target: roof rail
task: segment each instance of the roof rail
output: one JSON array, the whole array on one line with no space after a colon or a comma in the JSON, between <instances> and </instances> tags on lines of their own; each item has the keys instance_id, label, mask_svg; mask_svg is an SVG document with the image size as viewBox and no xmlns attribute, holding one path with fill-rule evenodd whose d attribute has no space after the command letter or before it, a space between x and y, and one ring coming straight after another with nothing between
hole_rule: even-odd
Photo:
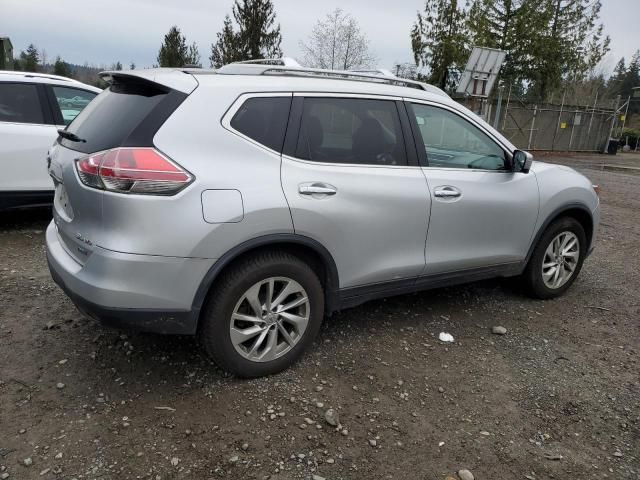
<instances>
[{"instance_id":1,"label":"roof rail","mask_svg":"<svg viewBox=\"0 0 640 480\"><path fill-rule=\"evenodd\" d=\"M281 58L276 58L258 59L242 61L234 62L231 64L268 65L277 65L294 68L302 68L300 64L294 59L290 57L279 57Z\"/></svg>"},{"instance_id":2,"label":"roof rail","mask_svg":"<svg viewBox=\"0 0 640 480\"><path fill-rule=\"evenodd\" d=\"M413 88L440 95L447 96L447 94L440 89L431 85L394 76L391 72L382 69L362 71L317 69L302 67L294 60L294 66L284 64L292 59L277 59L252 60L243 62L236 62L225 65L217 70L215 73L237 75L275 75L357 81L361 81Z\"/></svg>"},{"instance_id":3,"label":"roof rail","mask_svg":"<svg viewBox=\"0 0 640 480\"><path fill-rule=\"evenodd\" d=\"M67 77L51 74L42 73L34 72L28 72L12 70L0 70L0 74L15 75L19 75L28 78L40 78L52 80L67 81L73 83L81 83L74 79Z\"/></svg>"}]
</instances>

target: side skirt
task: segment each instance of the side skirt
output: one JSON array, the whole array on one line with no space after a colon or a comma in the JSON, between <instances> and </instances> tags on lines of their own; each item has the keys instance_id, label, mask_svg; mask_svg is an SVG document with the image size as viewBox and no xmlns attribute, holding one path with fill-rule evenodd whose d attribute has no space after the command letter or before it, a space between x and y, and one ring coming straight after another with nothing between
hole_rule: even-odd
<instances>
[{"instance_id":1,"label":"side skirt","mask_svg":"<svg viewBox=\"0 0 640 480\"><path fill-rule=\"evenodd\" d=\"M15 208L46 206L52 205L54 196L54 190L48 191L0 191L0 211Z\"/></svg>"},{"instance_id":2,"label":"side skirt","mask_svg":"<svg viewBox=\"0 0 640 480\"><path fill-rule=\"evenodd\" d=\"M468 283L498 277L509 277L521 274L526 266L526 262L516 262L447 273L421 276L417 277L342 289L339 292L339 306L338 310L357 306L370 300L406 294L426 290Z\"/></svg>"}]
</instances>

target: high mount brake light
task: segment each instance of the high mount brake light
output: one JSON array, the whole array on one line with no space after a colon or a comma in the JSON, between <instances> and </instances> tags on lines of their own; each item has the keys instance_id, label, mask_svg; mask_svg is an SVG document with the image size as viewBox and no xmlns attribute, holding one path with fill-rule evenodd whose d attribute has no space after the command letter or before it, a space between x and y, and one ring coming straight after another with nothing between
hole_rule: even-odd
<instances>
[{"instance_id":1,"label":"high mount brake light","mask_svg":"<svg viewBox=\"0 0 640 480\"><path fill-rule=\"evenodd\" d=\"M76 160L76 167L81 182L90 187L114 192L138 194L173 195L182 189L193 180L192 175L153 148L116 148L87 156Z\"/></svg>"}]
</instances>

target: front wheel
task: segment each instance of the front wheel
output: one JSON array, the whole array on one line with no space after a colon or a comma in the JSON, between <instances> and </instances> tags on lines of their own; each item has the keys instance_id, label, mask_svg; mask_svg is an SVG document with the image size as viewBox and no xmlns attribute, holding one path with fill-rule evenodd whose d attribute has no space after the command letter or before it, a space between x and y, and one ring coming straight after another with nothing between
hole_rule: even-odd
<instances>
[{"instance_id":1,"label":"front wheel","mask_svg":"<svg viewBox=\"0 0 640 480\"><path fill-rule=\"evenodd\" d=\"M285 369L295 361L313 341L319 330L323 316L324 298L321 283L311 268L299 258L284 252L267 252L246 259L231 268L216 284L204 314L199 334L207 352L221 368L242 377L254 377L272 374Z\"/></svg>"},{"instance_id":2,"label":"front wheel","mask_svg":"<svg viewBox=\"0 0 640 480\"><path fill-rule=\"evenodd\" d=\"M587 248L585 232L581 224L572 217L564 217L555 221L549 226L540 239L534 250L528 265L523 274L523 279L528 293L537 298L546 299L558 297L564 293L575 280L581 269Z\"/></svg>"}]
</instances>

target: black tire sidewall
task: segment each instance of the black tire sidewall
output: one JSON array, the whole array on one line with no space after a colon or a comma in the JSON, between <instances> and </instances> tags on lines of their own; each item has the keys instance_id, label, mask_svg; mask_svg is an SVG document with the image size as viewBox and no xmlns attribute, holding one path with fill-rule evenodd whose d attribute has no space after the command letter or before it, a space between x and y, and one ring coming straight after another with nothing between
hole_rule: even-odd
<instances>
[{"instance_id":1,"label":"black tire sidewall","mask_svg":"<svg viewBox=\"0 0 640 480\"><path fill-rule=\"evenodd\" d=\"M199 333L207 351L221 368L241 377L249 378L277 373L294 363L313 342L320 329L324 312L324 295L320 281L311 268L298 258L287 254L277 255L258 256L239 265L226 275L212 292L214 299L207 307L203 324ZM239 355L231 341L229 328L231 316L238 300L251 286L269 277L286 277L296 281L304 288L308 296L310 305L310 318L302 338L287 354L268 362L253 362Z\"/></svg>"},{"instance_id":2,"label":"black tire sidewall","mask_svg":"<svg viewBox=\"0 0 640 480\"><path fill-rule=\"evenodd\" d=\"M570 217L566 217L554 221L546 230L540 239L533 253L526 271L525 275L530 292L537 298L545 299L554 298L559 296L569 289L580 273L586 254L588 246L585 232L581 224L576 220ZM544 259L545 253L550 243L556 236L565 231L573 232L578 239L580 251L578 262L571 278L563 285L556 289L551 289L545 285L542 275L542 263Z\"/></svg>"}]
</instances>

